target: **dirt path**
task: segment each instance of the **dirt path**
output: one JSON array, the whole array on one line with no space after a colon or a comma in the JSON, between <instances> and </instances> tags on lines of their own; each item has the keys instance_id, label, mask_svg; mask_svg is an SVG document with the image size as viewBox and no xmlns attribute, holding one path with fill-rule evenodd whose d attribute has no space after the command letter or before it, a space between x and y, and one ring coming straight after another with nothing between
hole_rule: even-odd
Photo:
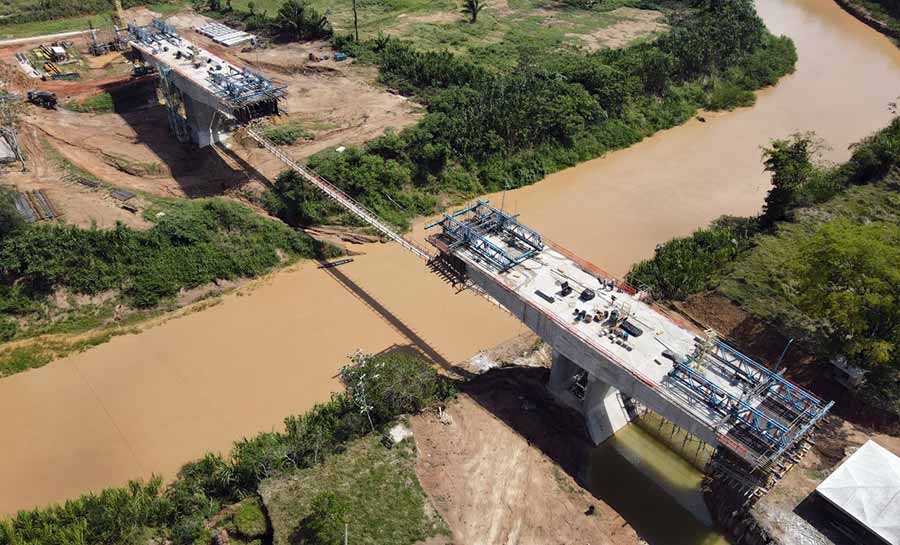
<instances>
[{"instance_id":1,"label":"dirt path","mask_svg":"<svg viewBox=\"0 0 900 545\"><path fill-rule=\"evenodd\" d=\"M497 389L497 371L478 378L472 395L463 394L447 408L444 421L432 412L413 418L413 428L419 453L417 471L421 484L452 531L453 542L469 545L546 545L557 544L626 545L641 543L638 536L613 509L584 490L553 460L547 457L522 435L481 404L487 402L492 411L501 405L518 408L533 407L527 414L538 425L553 431L555 423L547 419L561 409L544 406L545 399L533 388L534 369L519 375L523 382ZM497 393L489 403L483 397L490 388ZM515 369L498 372L508 377L515 373ZM589 516L584 513L592 504L596 512Z\"/></svg>"}]
</instances>

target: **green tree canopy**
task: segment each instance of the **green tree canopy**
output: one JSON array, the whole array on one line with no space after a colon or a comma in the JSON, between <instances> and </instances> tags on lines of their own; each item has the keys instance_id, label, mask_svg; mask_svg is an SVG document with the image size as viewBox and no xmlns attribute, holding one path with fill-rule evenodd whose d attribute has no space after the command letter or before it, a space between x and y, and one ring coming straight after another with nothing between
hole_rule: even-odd
<instances>
[{"instance_id":1,"label":"green tree canopy","mask_svg":"<svg viewBox=\"0 0 900 545\"><path fill-rule=\"evenodd\" d=\"M301 536L300 543L304 545L334 545L342 543L345 528L345 524L349 524L349 509L344 500L332 492L324 492L314 497L310 505L310 512L302 521L300 530Z\"/></svg>"},{"instance_id":2,"label":"green tree canopy","mask_svg":"<svg viewBox=\"0 0 900 545\"><path fill-rule=\"evenodd\" d=\"M812 162L820 145L812 133L797 133L787 139L773 140L769 148L763 148L763 161L766 171L772 175L772 188L767 195L761 221L764 226L769 226L786 218L789 211L797 206L799 198L808 184L817 176L821 174L821 170Z\"/></svg>"},{"instance_id":3,"label":"green tree canopy","mask_svg":"<svg viewBox=\"0 0 900 545\"><path fill-rule=\"evenodd\" d=\"M821 317L827 322L829 337L837 351L846 355L850 361L864 368L872 368L886 365L900 368L900 259L900 231L894 226L879 222L863 225L855 224L844 218L837 218L822 225L816 234L803 249L800 273L801 306L809 315Z\"/></svg>"},{"instance_id":4,"label":"green tree canopy","mask_svg":"<svg viewBox=\"0 0 900 545\"><path fill-rule=\"evenodd\" d=\"M320 13L303 0L286 0L279 9L275 21L275 30L297 41L303 40L323 38L331 36L331 27L326 17Z\"/></svg>"}]
</instances>

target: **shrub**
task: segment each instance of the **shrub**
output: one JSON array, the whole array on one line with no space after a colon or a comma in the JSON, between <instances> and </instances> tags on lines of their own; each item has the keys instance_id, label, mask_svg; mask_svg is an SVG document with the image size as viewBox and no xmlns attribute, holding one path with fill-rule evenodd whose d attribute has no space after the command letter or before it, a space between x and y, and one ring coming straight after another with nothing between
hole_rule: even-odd
<instances>
[{"instance_id":1,"label":"shrub","mask_svg":"<svg viewBox=\"0 0 900 545\"><path fill-rule=\"evenodd\" d=\"M331 492L323 492L314 497L310 505L310 511L300 524L300 543L306 545L331 545L342 541L345 529L345 524L349 524L349 510L346 501Z\"/></svg>"},{"instance_id":2,"label":"shrub","mask_svg":"<svg viewBox=\"0 0 900 545\"><path fill-rule=\"evenodd\" d=\"M261 217L240 204L216 199L165 204L166 216L151 216L157 223L149 231L134 231L120 224L113 230L88 229L52 224L34 225L0 241L0 272L3 276L1 295L34 301L63 286L77 293L92 294L119 288L136 306L149 307L180 290L216 280L256 276L266 272L281 262L279 251L291 258L316 256L332 252L303 234ZM13 298L5 307L25 309L28 305Z\"/></svg>"},{"instance_id":3,"label":"shrub","mask_svg":"<svg viewBox=\"0 0 900 545\"><path fill-rule=\"evenodd\" d=\"M293 144L298 140L302 138L309 138L312 134L297 123L289 123L282 125L267 126L263 131L264 135L276 145L289 145Z\"/></svg>"},{"instance_id":4,"label":"shrub","mask_svg":"<svg viewBox=\"0 0 900 545\"><path fill-rule=\"evenodd\" d=\"M265 536L268 532L268 521L257 498L252 498L243 501L239 504L232 517L236 529L240 535L248 539L252 539Z\"/></svg>"},{"instance_id":5,"label":"shrub","mask_svg":"<svg viewBox=\"0 0 900 545\"><path fill-rule=\"evenodd\" d=\"M725 266L750 247L752 235L757 231L757 223L752 220L740 220L736 218L723 218L708 229L699 229L688 237L673 239L657 247L653 258L642 261L632 267L627 276L627 281L635 285L649 287L655 296L670 299L684 299L689 295L703 290L715 275L720 273Z\"/></svg>"}]
</instances>

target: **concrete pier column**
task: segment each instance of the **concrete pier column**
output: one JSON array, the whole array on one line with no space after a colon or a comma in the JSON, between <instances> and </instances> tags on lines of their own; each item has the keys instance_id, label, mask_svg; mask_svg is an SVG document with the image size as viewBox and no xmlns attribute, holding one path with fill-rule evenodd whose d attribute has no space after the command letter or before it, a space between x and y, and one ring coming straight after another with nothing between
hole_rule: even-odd
<instances>
[{"instance_id":1,"label":"concrete pier column","mask_svg":"<svg viewBox=\"0 0 900 545\"><path fill-rule=\"evenodd\" d=\"M608 384L590 377L588 381L585 397L583 401L583 412L588 430L595 444L599 444L606 440L631 420L623 403L623 399L617 390Z\"/></svg>"},{"instance_id":2,"label":"concrete pier column","mask_svg":"<svg viewBox=\"0 0 900 545\"><path fill-rule=\"evenodd\" d=\"M599 445L628 423L630 419L618 391L608 384L587 373L579 383L578 377L586 371L560 353L553 350L551 373L548 389L558 401L574 409L584 416L586 426L593 442Z\"/></svg>"},{"instance_id":3,"label":"concrete pier column","mask_svg":"<svg viewBox=\"0 0 900 545\"><path fill-rule=\"evenodd\" d=\"M200 148L212 145L220 141L220 127L221 121L220 116L215 108L205 103L195 100L190 95L184 94L183 99L187 119L187 123L190 129L192 139Z\"/></svg>"}]
</instances>

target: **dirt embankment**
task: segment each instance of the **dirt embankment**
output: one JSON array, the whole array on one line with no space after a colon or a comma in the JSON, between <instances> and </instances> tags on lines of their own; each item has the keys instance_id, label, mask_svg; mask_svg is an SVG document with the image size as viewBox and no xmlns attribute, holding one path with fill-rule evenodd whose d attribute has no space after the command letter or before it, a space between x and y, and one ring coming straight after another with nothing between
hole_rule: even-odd
<instances>
[{"instance_id":1,"label":"dirt embankment","mask_svg":"<svg viewBox=\"0 0 900 545\"><path fill-rule=\"evenodd\" d=\"M459 398L448 406L442 417L430 412L412 419L418 452L417 473L422 486L450 528L454 542L470 545L517 544L540 545L586 543L597 545L626 545L642 543L636 533L613 509L584 490L572 476L585 466L590 446L576 417L550 400L544 386L548 371L544 369L509 368L492 370L468 383ZM592 505L592 514L586 514Z\"/></svg>"}]
</instances>

